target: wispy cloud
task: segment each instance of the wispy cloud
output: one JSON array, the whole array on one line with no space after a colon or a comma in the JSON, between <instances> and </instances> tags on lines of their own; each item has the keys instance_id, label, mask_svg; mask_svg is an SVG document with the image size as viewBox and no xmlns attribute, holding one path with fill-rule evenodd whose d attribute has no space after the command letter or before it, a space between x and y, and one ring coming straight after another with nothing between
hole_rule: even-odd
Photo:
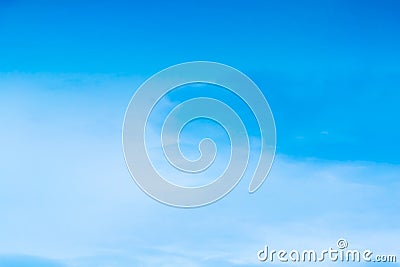
<instances>
[{"instance_id":1,"label":"wispy cloud","mask_svg":"<svg viewBox=\"0 0 400 267\"><path fill-rule=\"evenodd\" d=\"M12 117L2 112L1 153L0 208L4 219L0 221L0 254L21 254L56 259L68 266L126 266L134 263L138 266L250 266L257 263L256 252L266 244L278 248L324 248L334 245L338 237L345 237L352 247L372 249L382 253L396 253L398 248L398 211L400 207L396 197L400 192L400 166L380 163L349 161L327 161L315 159L295 158L279 154L269 177L259 191L249 196L247 189L251 177L247 174L238 186L226 197L213 205L191 210L167 207L151 199L137 188L126 170L121 149L121 128L123 112L131 93L131 81L119 85L107 79L97 85L104 90L42 90L49 85L25 80L24 84L3 86L7 80L3 78L0 102L2 111L8 111L12 106ZM68 79L55 80L53 86L67 88ZM123 88L121 94L113 95L115 88ZM109 102L111 94L115 98Z\"/></svg>"}]
</instances>

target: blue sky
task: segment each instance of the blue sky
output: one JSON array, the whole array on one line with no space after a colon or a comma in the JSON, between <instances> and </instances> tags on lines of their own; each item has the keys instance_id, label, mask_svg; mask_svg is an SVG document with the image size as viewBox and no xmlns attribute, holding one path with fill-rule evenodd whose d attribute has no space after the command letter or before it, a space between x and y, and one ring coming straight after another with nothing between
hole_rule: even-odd
<instances>
[{"instance_id":1,"label":"blue sky","mask_svg":"<svg viewBox=\"0 0 400 267\"><path fill-rule=\"evenodd\" d=\"M105 3L70 1L58 2L0 1L0 8L0 194L0 266L257 266L256 252L267 244L276 248L307 248L324 249L335 244L337 238L346 237L351 246L400 255L398 243L399 236L400 150L398 122L400 91L400 2L386 1L297 1L222 2L204 1L149 2L140 4L120 1ZM162 205L141 192L131 179L125 166L121 145L121 134L124 112L136 88L151 75L171 65L192 60L210 60L230 65L246 73L263 91L274 114L277 130L277 159L267 180L257 193L248 196L247 187L251 177L245 176L240 184L224 199L207 207L191 210L176 209ZM172 95L165 103L180 100Z\"/></svg>"}]
</instances>

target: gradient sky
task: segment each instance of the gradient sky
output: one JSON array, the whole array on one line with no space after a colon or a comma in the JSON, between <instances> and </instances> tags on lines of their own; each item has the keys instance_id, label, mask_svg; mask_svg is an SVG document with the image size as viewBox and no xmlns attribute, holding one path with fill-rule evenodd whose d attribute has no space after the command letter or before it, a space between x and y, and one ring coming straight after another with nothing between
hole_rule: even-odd
<instances>
[{"instance_id":1,"label":"gradient sky","mask_svg":"<svg viewBox=\"0 0 400 267\"><path fill-rule=\"evenodd\" d=\"M400 92L400 1L220 1L147 1L141 4L128 1L84 1L8 1L0 3L0 266L223 266L257 266L256 252L268 243L275 248L303 248L326 249L344 235L354 247L400 255L399 246L400 144L399 107ZM255 81L267 98L275 117L278 141L276 162L267 181L256 194L247 195L248 176L224 199L207 207L191 210L176 209L162 205L141 192L130 177L124 162L121 145L121 131L124 112L136 88L151 75L171 65L192 60L217 61L239 69Z\"/></svg>"}]
</instances>

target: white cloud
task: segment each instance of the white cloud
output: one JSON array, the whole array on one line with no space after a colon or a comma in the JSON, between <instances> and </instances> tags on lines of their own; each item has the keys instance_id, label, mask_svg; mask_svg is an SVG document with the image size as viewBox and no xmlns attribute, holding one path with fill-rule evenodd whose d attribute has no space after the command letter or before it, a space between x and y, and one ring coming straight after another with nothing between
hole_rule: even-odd
<instances>
[{"instance_id":1,"label":"white cloud","mask_svg":"<svg viewBox=\"0 0 400 267\"><path fill-rule=\"evenodd\" d=\"M333 246L339 237L346 237L352 247L372 249L384 253L398 252L399 223L400 166L367 162L337 162L307 159L295 159L279 154L270 175L262 187L255 194L249 195L247 189L251 177L247 175L227 197L211 205L196 209L177 209L160 204L141 192L129 176L122 156L121 141L122 116L132 92L134 80L126 79L120 82L112 78L98 78L97 85L101 89L83 87L78 80L53 78L48 82L23 76L0 79L1 138L0 169L0 209L2 216L0 223L0 254L25 254L61 260L73 266L125 266L133 262L140 266L224 266L257 264L256 252L265 245L281 248L307 248L324 249L328 246ZM67 90L72 83L78 83L79 90ZM64 88L50 91L49 87ZM115 93L116 87L122 90Z\"/></svg>"}]
</instances>

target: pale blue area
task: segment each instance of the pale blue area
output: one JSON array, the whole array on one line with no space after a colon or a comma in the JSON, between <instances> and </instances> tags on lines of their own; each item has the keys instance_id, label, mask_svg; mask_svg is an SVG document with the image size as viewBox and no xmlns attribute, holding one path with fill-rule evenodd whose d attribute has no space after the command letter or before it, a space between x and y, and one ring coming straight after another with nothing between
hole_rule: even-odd
<instances>
[{"instance_id":1,"label":"pale blue area","mask_svg":"<svg viewBox=\"0 0 400 267\"><path fill-rule=\"evenodd\" d=\"M0 266L3 267L56 267L65 267L65 265L56 261L27 256L19 255L11 255L3 256L5 255L0 255Z\"/></svg>"}]
</instances>

